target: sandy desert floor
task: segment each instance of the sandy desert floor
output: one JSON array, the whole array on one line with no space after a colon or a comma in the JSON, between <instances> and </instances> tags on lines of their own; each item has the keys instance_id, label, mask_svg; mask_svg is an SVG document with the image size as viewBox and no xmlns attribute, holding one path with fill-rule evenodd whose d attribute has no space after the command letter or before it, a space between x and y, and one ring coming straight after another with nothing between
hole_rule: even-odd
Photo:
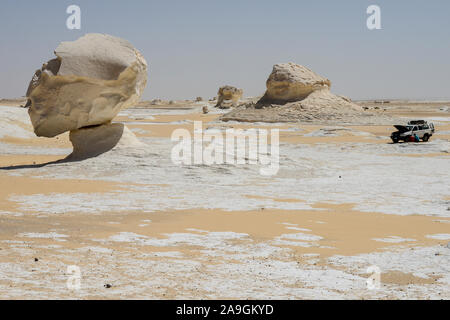
<instances>
[{"instance_id":1,"label":"sandy desert floor","mask_svg":"<svg viewBox=\"0 0 450 320\"><path fill-rule=\"evenodd\" d=\"M205 115L201 111L205 101L172 107L167 106L129 109L122 112L116 120L127 125L148 147L138 152L115 150L80 162L57 162L72 152L67 133L52 139L35 137L25 108L0 105L0 299L90 299L335 299L450 299L450 103L362 103L371 108L383 108L388 116L433 120L437 131L428 143L391 144L389 137L392 126L331 126L289 123L242 123L217 121L224 111L215 111ZM204 131L230 128L280 128L280 170L276 176L261 176L257 165L175 165L170 158L171 150L175 143L169 139L174 129L183 128L193 131L194 120L203 120ZM72 265L79 266L81 273L80 290L69 290L66 283L72 275L67 268ZM367 269L374 265L381 271L381 288L369 291L366 281L373 272Z\"/></svg>"}]
</instances>

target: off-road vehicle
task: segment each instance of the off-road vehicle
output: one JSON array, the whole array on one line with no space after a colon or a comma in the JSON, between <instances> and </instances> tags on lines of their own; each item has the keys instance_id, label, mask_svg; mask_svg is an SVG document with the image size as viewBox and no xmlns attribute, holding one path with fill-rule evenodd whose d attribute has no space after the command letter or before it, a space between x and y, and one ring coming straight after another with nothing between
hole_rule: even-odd
<instances>
[{"instance_id":1,"label":"off-road vehicle","mask_svg":"<svg viewBox=\"0 0 450 320\"><path fill-rule=\"evenodd\" d=\"M391 138L394 143L401 141L407 142L412 141L412 137L416 136L424 142L428 141L435 131L433 123L428 123L424 120L416 120L414 121L409 121L407 125L397 125L393 126L399 131L396 131L391 134Z\"/></svg>"}]
</instances>

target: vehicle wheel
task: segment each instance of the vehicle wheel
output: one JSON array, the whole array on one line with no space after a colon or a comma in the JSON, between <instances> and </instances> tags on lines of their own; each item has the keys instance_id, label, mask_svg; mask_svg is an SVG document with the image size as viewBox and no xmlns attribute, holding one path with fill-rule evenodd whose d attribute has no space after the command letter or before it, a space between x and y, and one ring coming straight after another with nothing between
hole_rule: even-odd
<instances>
[{"instance_id":1,"label":"vehicle wheel","mask_svg":"<svg viewBox=\"0 0 450 320\"><path fill-rule=\"evenodd\" d=\"M425 134L422 139L425 143L426 142L429 140L429 135L427 134Z\"/></svg>"},{"instance_id":2,"label":"vehicle wheel","mask_svg":"<svg viewBox=\"0 0 450 320\"><path fill-rule=\"evenodd\" d=\"M392 138L393 143L398 143L399 141L399 139L397 138Z\"/></svg>"}]
</instances>

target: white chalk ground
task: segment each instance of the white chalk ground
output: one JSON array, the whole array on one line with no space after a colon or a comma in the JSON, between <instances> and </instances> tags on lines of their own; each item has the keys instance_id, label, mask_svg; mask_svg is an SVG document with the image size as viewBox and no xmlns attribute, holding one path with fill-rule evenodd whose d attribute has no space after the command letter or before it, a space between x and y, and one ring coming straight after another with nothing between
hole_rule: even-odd
<instances>
[{"instance_id":1,"label":"white chalk ground","mask_svg":"<svg viewBox=\"0 0 450 320\"><path fill-rule=\"evenodd\" d=\"M258 299L363 299L390 298L411 299L416 298L449 299L450 274L449 265L450 252L448 248L438 246L425 248L399 249L394 252L373 253L350 257L336 256L328 259L332 266L327 268L316 266L314 254L304 255L303 263L288 261L290 254L289 249L283 249L274 244L255 244L244 235L228 232L208 232L203 234L181 233L168 235L167 239L154 239L131 233L120 233L108 239L98 239L99 245L117 242L129 244L128 250L117 252L98 245L69 250L53 246L41 265L28 261L20 263L0 263L0 280L5 279L19 283L34 286L40 290L29 290L26 294L28 298L58 297L62 296L76 298L90 297L99 291L102 283L113 283L114 287L108 292L108 296L150 298L163 294L169 285L181 292L176 297L180 299L195 299L200 295L207 299L221 298ZM368 276L367 267L376 265L381 272L396 271L406 272L425 279L439 274L441 278L431 285L411 285L407 287L381 283L378 289L368 290L366 281ZM64 261L71 261L75 265L89 265L82 269L82 288L78 291L68 291L66 285L68 275ZM201 255L194 260L175 249L179 243L201 246ZM145 246L174 246L174 251L145 254L139 250ZM0 287L3 297L13 298L25 295L21 287L5 288ZM33 253L25 241L17 244L13 250L25 256ZM49 274L42 280L36 282L32 269ZM0 257L8 253L0 251ZM208 264L213 259L216 263Z\"/></svg>"},{"instance_id":2,"label":"white chalk ground","mask_svg":"<svg viewBox=\"0 0 450 320\"><path fill-rule=\"evenodd\" d=\"M450 160L446 156L423 157L408 157L407 154L450 152L450 142L435 136L429 143L411 144L387 144L359 143L304 145L282 144L280 148L280 169L275 177L259 175L260 165L202 165L182 166L172 163L170 155L174 144L167 138L140 138L148 147L145 152L131 152L113 151L85 161L49 165L41 168L30 168L7 171L7 174L40 177L48 179L93 179L140 184L123 191L94 194L14 195L9 199L18 203L23 214L37 213L41 216L74 212L97 214L102 211L131 211L150 212L158 210L204 208L231 210L246 210L266 208L315 210L311 206L319 201L337 204L356 203L356 210L401 215L417 214L440 217L450 217ZM107 280L116 284L108 293L120 297L133 296L144 298L152 298L170 283L192 293L180 295L176 298L195 298L199 295L206 298L321 298L417 298L450 299L450 248L443 246L397 250L347 257L334 256L328 260L335 268L316 267L314 255L304 257L310 263L302 264L286 261L290 251L277 245L317 246L321 237L303 232L310 231L296 226L286 226L299 233L283 235L265 244L255 244L244 234L191 230L184 233L167 234L165 239L155 239L137 234L123 232L106 239L96 239L100 246L82 248L88 253L82 263L94 266L83 272L83 290L72 293L73 297L88 297L98 290L98 277L107 273ZM42 281L33 280L32 263L0 263L0 280L7 279L24 284L30 284L41 289L25 293L31 298L54 297L67 294L64 259L81 249L61 250L56 244L49 251L47 268L50 275ZM425 278L438 274L442 277L433 285L411 286L401 292L398 285L383 284L378 290L367 290L367 268L370 264L378 266L382 271L399 271ZM16 123L30 124L25 109L0 107L0 137L11 135L26 138L33 134ZM176 249L178 244L188 244L202 247L203 256L193 260L176 251L156 253L147 260L142 258L139 246L172 246ZM53 148L31 147L0 143L0 153L5 154L69 154L71 150ZM23 242L17 243L7 250L0 250L0 260L10 249L27 255L27 239L42 237L64 242L65 235L52 232L48 234L22 234ZM149 110L127 110L122 114L152 121L152 115L182 113L187 111ZM12 298L25 295L21 287L3 288L0 283L1 298ZM117 242L129 244L129 250L119 255L100 245ZM415 239L405 239L394 236L375 240L394 243L413 243ZM273 198L299 199L305 202L276 202L270 199L245 197L248 195ZM450 240L449 234L428 235L432 239ZM319 130L312 135L334 134L334 130ZM216 265L203 265L202 260L217 259ZM152 274L151 281L142 281L150 269ZM0 210L0 215L11 215ZM450 121L447 117L438 121ZM216 129L221 130L219 122Z\"/></svg>"},{"instance_id":3,"label":"white chalk ground","mask_svg":"<svg viewBox=\"0 0 450 320\"><path fill-rule=\"evenodd\" d=\"M276 176L263 176L258 172L262 165L203 165L181 166L171 162L171 151L173 144L170 139L140 138L148 147L147 152L111 152L80 162L57 164L44 167L17 170L10 174L23 174L46 178L64 179L89 179L94 176L100 180L144 184L130 188L129 192L114 192L103 194L54 194L51 198L44 195L14 196L12 200L20 202L23 211L31 210L46 213L63 213L69 211L80 211L94 213L100 211L135 210L151 211L173 209L205 208L231 210L249 210L263 207L285 209L312 209L311 205L318 202L326 202L338 204L356 203L355 209L362 211L404 215L417 214L450 217L450 200L445 200L449 193L450 165L448 157L406 157L410 154L441 152L450 149L450 142L436 138L425 144L381 144L349 143L341 145L297 145L285 144L280 146L280 168ZM42 148L2 146L3 152L18 154L43 153ZM268 199L249 199L245 194L273 198L292 198L306 201L301 203L278 202ZM164 189L154 184L168 184ZM198 189L199 185L203 186L201 193Z\"/></svg>"}]
</instances>

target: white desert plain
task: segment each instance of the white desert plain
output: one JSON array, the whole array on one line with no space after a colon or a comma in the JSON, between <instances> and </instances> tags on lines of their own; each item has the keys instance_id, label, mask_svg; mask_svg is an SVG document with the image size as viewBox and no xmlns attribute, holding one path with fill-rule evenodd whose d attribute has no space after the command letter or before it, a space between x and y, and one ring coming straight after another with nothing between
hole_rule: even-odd
<instances>
[{"instance_id":1,"label":"white desert plain","mask_svg":"<svg viewBox=\"0 0 450 320\"><path fill-rule=\"evenodd\" d=\"M228 85L220 88L217 97L191 100L140 100L151 64L128 41L106 35L88 34L73 42L62 42L55 51L56 56L35 73L24 99L0 99L0 299L409 299L450 299L450 101L356 101L333 94L332 81L301 65L302 61L275 64L262 97L248 97L242 89ZM245 163L180 163L172 159L176 142L172 136L177 129L202 138L201 147L207 147L214 137L224 135L230 129L269 132L269 150L259 150L255 157L276 153L276 169L270 174L261 174L264 165L247 157ZM429 141L392 143L393 125L419 119L434 123L435 132ZM214 156L222 159L230 150L218 147ZM69 287L74 275L79 277L78 288ZM277 141L270 133L278 129ZM279 150L271 148L276 142Z\"/></svg>"}]
</instances>

